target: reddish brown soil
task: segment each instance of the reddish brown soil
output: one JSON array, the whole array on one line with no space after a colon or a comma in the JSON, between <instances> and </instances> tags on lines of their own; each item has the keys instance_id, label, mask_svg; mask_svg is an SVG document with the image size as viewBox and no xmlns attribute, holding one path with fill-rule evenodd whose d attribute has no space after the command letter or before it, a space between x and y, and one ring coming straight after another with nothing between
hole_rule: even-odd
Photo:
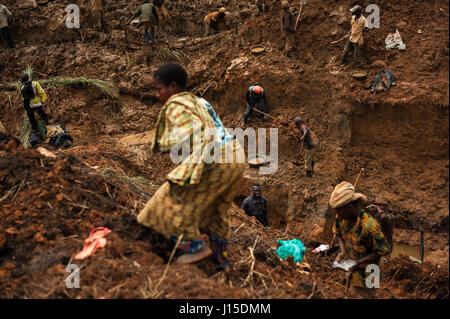
<instances>
[{"instance_id":1,"label":"reddish brown soil","mask_svg":"<svg viewBox=\"0 0 450 319\"><path fill-rule=\"evenodd\" d=\"M419 242L418 230L425 228L426 248L429 252L423 264L417 265L406 257L390 259L385 264L380 298L448 298L448 173L448 107L449 91L448 2L437 0L419 4L409 1L378 1L381 11L381 28L369 32L363 52L362 67L369 75L365 82L354 81L348 73L356 68L339 66L337 62L344 43L328 44L346 33L349 27L348 20L338 25L339 16L332 14L342 6L346 10L354 2L311 0L304 6L296 37L298 43L294 58L285 58L279 32L279 3L275 4L265 18L252 15L254 8L250 1L230 2L228 9L232 13L233 31L203 38L202 18L210 9L201 1L169 1L169 8L177 24L158 33L161 37L155 48L142 42L140 30L122 27L138 4L123 1L105 6L106 33L91 30L88 11L82 4L81 30L66 30L62 19L67 1L56 0L32 10L19 10L12 0L5 3L15 14L17 47L0 51L1 83L16 81L27 65L31 65L38 79L56 76L83 76L111 81L120 91L121 97L119 106L92 88L72 87L46 89L50 98L46 106L52 122L65 123L75 140L74 148L55 152L57 160L47 159L35 151L23 149L12 136L20 137L23 109L20 95L13 91L0 92L0 119L10 135L0 135L0 297L9 298L79 297L84 298L212 298L344 298L345 275L330 268L332 257L317 257L308 250L305 259L310 266L306 274L277 260L272 253L277 239L300 238L311 248L320 242L326 204L334 185L344 179L353 182L361 167L366 170L359 188L372 201L377 194L387 197L398 220L395 241L413 247ZM233 231L231 254L233 269L229 277L216 270L212 258L190 266L166 266L173 244L136 223L135 216L160 185L173 165L166 156L149 154L149 143L119 143L122 138L154 129L159 108L151 80L152 71L167 60L162 55L165 42L187 56L182 62L190 72L189 89L211 101L227 127L239 127L245 107L244 95L248 86L258 81L267 91L269 113L285 123L296 116L301 115L321 140L314 179L307 179L302 166L293 165L299 146L292 124L282 125L271 119L250 118L249 127L279 127L279 168L275 175L262 176L249 167L236 198L237 205L247 195L252 182L259 181L269 202L269 221L273 227L262 230L233 206ZM67 289L65 267L73 255L80 250L91 229L97 226L106 226L112 229L107 246L85 261L80 262L82 289ZM397 76L397 86L375 96L365 89L375 75L383 69L382 62ZM407 47L406 51L384 50L384 38L397 27ZM226 72L232 60L242 56L248 57L247 67ZM430 233L430 223L440 224L446 217L446 233ZM250 46L263 43L269 51L255 57L249 50ZM258 235L253 275L246 280L252 264L249 248L253 246ZM158 283L167 267L166 277Z\"/></svg>"}]
</instances>

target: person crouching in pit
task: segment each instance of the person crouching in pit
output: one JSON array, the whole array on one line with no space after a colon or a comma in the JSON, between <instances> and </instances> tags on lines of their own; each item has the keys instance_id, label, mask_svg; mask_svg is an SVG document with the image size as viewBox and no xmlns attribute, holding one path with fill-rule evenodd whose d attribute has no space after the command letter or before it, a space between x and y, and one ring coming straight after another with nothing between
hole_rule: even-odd
<instances>
[{"instance_id":1,"label":"person crouching in pit","mask_svg":"<svg viewBox=\"0 0 450 319\"><path fill-rule=\"evenodd\" d=\"M228 255L230 234L230 218L228 210L236 193L246 165L235 160L243 151L237 139L227 133L217 114L209 103L205 100L185 91L187 79L187 74L183 67L174 63L169 63L160 67L154 74L154 82L159 100L164 104L158 117L154 142L152 148L152 152L169 152L183 143L191 143L200 128L202 132L206 130L215 132L216 138L215 142L222 151L222 158L208 164L205 160L204 148L210 141L202 138L201 147L190 151L187 157L173 170L167 176L167 180L152 197L137 217L138 222L157 231L170 236L176 242L180 241L177 247L186 253L177 259L177 263L184 264L196 262L213 254L216 262L227 271L229 270L229 259ZM208 234L212 250L201 238L201 234ZM225 160L225 154L233 154L233 161ZM200 156L200 161L194 161L195 156ZM183 135L177 133L183 131Z\"/></svg>"}]
</instances>

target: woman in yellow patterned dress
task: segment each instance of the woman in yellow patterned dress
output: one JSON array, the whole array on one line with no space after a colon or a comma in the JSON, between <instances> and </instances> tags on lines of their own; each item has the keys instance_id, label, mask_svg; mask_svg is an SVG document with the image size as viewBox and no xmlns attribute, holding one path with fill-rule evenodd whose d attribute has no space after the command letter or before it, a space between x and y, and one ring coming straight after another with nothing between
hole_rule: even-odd
<instances>
[{"instance_id":1,"label":"woman in yellow patterned dress","mask_svg":"<svg viewBox=\"0 0 450 319\"><path fill-rule=\"evenodd\" d=\"M154 82L159 100L164 104L158 117L154 142L152 148L152 152L169 152L173 155L183 145L195 145L178 166L167 175L167 180L152 197L138 216L138 222L157 231L170 236L176 243L182 235L178 248L186 253L178 258L177 263L191 263L206 258L212 254L220 266L229 269L229 261L228 254L230 234L230 218L228 210L236 193L245 167L241 145L235 137L228 134L212 106L205 100L185 91L187 74L183 67L174 63L168 63L159 68L154 74ZM221 151L215 161L208 163L205 148L212 143ZM208 234L212 249L200 238L201 234ZM215 131L213 138L202 138L207 131ZM192 142L200 137L201 143ZM233 155L230 162L229 154Z\"/></svg>"}]
</instances>

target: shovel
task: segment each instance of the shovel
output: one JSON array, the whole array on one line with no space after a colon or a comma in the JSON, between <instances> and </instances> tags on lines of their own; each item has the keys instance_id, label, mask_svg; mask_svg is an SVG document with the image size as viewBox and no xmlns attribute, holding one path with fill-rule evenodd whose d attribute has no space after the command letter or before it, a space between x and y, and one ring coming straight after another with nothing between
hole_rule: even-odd
<instances>
[{"instance_id":1,"label":"shovel","mask_svg":"<svg viewBox=\"0 0 450 319\"><path fill-rule=\"evenodd\" d=\"M270 115L255 108L253 108L253 110L272 119L285 126L288 126L288 124L284 122L283 122L276 118Z\"/></svg>"},{"instance_id":2,"label":"shovel","mask_svg":"<svg viewBox=\"0 0 450 319\"><path fill-rule=\"evenodd\" d=\"M341 38L337 40L330 42L332 44L338 43L339 42L349 37L350 37L351 33L350 32Z\"/></svg>"},{"instance_id":3,"label":"shovel","mask_svg":"<svg viewBox=\"0 0 450 319\"><path fill-rule=\"evenodd\" d=\"M300 150L298 154L297 158L295 162L292 162L294 165L299 166L302 164L299 161L301 154L304 142L304 140L303 138L301 145Z\"/></svg>"}]
</instances>

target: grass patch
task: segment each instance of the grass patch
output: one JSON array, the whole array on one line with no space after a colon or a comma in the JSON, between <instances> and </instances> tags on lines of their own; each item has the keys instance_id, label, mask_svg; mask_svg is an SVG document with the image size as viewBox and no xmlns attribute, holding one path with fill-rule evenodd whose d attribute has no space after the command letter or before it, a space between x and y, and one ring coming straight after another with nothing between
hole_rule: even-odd
<instances>
[{"instance_id":1,"label":"grass patch","mask_svg":"<svg viewBox=\"0 0 450 319\"><path fill-rule=\"evenodd\" d=\"M118 89L108 82L102 80L94 79L87 78L82 76L74 78L72 77L55 77L48 79L42 80L38 80L41 85L49 87L74 86L80 85L93 87L109 98L116 101L119 97L119 93ZM15 82L0 84L0 91L9 91L16 90L20 93L21 84L20 81ZM33 77L33 71L31 67L27 66L24 73L28 75L31 80Z\"/></svg>"},{"instance_id":2,"label":"grass patch","mask_svg":"<svg viewBox=\"0 0 450 319\"><path fill-rule=\"evenodd\" d=\"M128 183L144 183L148 181L143 177L142 176L132 177L125 175L120 176L116 170L112 168L107 167L101 170L102 175L108 178L115 178L120 179Z\"/></svg>"}]
</instances>

